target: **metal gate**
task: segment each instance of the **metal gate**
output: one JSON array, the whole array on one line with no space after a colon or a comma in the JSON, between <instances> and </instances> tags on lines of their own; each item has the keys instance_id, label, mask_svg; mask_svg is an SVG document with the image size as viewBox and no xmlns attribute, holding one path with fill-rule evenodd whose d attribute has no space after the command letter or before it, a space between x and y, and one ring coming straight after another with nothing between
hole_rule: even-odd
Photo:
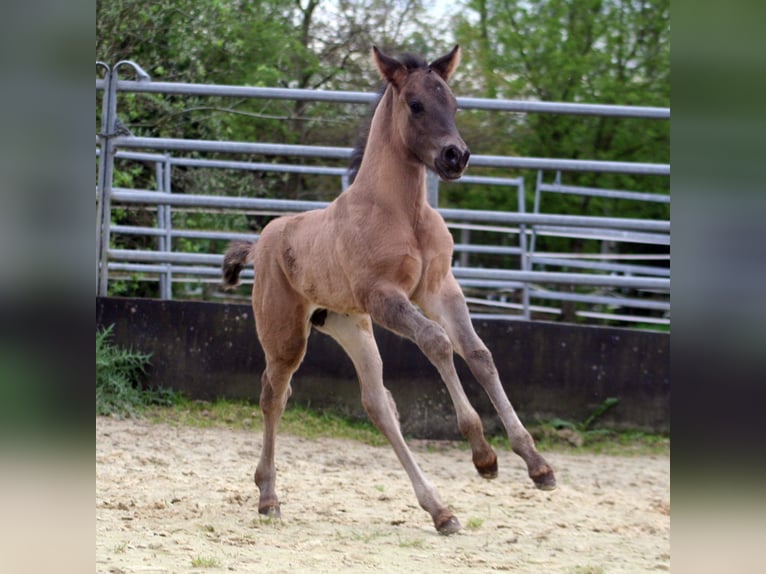
<instances>
[{"instance_id":1,"label":"metal gate","mask_svg":"<svg viewBox=\"0 0 766 574\"><path fill-rule=\"evenodd\" d=\"M473 315L522 319L559 317L562 302L581 303L576 313L579 321L663 324L670 323L670 221L547 213L540 210L545 194L573 194L617 198L624 201L669 203L670 195L632 191L562 185L561 172L582 171L669 176L671 166L664 164L474 155L462 183L502 186L517 197L517 210L508 212L439 208L439 179L429 176L429 202L439 210L456 238L453 272L466 292ZM368 104L377 96L369 93L155 82L135 62L123 61L112 66L96 62L104 77L96 79L96 90L102 92L102 124L96 140L98 168L96 215L98 254L96 265L96 294L102 297L110 293L110 282L129 276L158 283L160 298L172 299L182 284L219 282L222 253L199 253L178 249L178 240L226 240L258 237L244 230L186 229L173 224L174 210L195 208L229 212L240 210L276 215L319 208L326 202L285 199L173 193L174 171L179 167L310 174L337 179L339 194L347 185L345 168L334 165L303 165L265 161L242 161L205 157L211 154L245 154L258 157L310 157L329 162L350 158L351 148L268 143L136 137L117 119L118 100L121 93L154 93L174 95L220 96ZM671 111L665 108L535 102L458 98L459 108L512 112L557 113L650 118L667 122ZM536 250L538 237L547 236L597 239L605 243L667 246L651 257L622 250L617 254L544 253ZM155 168L154 190L114 186L115 161L151 163ZM537 170L532 209L527 208L524 177L491 177L471 174L471 167L495 167L507 170ZM151 209L153 225L114 225L113 207ZM155 237L154 249L118 249L113 239L118 236ZM474 263L477 258L489 254L513 256L516 266L493 268ZM477 234L497 234L502 240L479 243L470 240ZM136 79L121 80L118 73L128 69ZM553 173L553 182L545 183L545 173ZM252 279L252 271L243 273L244 282Z\"/></svg>"}]
</instances>

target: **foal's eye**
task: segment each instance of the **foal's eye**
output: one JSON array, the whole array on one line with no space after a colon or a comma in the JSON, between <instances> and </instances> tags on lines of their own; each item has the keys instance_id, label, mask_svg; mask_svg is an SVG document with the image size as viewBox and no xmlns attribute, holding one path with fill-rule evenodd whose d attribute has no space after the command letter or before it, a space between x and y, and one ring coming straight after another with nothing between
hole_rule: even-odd
<instances>
[{"instance_id":1,"label":"foal's eye","mask_svg":"<svg viewBox=\"0 0 766 574\"><path fill-rule=\"evenodd\" d=\"M418 114L423 112L424 108L421 102L416 100L412 100L409 104L410 109L413 114Z\"/></svg>"}]
</instances>

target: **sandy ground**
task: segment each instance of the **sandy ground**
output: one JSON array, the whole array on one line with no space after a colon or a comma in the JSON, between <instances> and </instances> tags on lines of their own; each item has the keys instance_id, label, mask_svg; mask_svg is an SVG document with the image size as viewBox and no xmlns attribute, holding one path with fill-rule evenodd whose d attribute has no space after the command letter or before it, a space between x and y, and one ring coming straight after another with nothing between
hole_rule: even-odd
<instances>
[{"instance_id":1,"label":"sandy ground","mask_svg":"<svg viewBox=\"0 0 766 574\"><path fill-rule=\"evenodd\" d=\"M105 573L236 572L293 573L382 572L489 572L601 574L668 571L670 567L669 457L665 456L624 457L547 453L547 458L557 471L559 488L552 492L537 491L526 476L523 462L510 452L499 451L500 476L492 482L480 478L471 465L469 451L450 445L412 444L418 461L445 501L454 509L465 529L449 538L435 532L430 517L418 506L407 477L389 447L374 447L346 440L309 440L283 434L278 439L277 468L283 521L260 520L257 511L257 490L252 479L261 441L260 432L170 426L143 421L96 418L96 571Z\"/></svg>"}]
</instances>

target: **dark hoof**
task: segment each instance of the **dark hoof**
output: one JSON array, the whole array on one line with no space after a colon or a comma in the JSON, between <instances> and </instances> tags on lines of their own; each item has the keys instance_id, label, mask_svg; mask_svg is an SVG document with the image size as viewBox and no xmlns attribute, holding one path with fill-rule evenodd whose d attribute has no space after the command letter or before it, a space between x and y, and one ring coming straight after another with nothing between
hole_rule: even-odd
<instances>
[{"instance_id":1,"label":"dark hoof","mask_svg":"<svg viewBox=\"0 0 766 574\"><path fill-rule=\"evenodd\" d=\"M444 535L449 535L453 534L457 532L462 528L457 518L453 515L447 515L435 523L438 533Z\"/></svg>"},{"instance_id":2,"label":"dark hoof","mask_svg":"<svg viewBox=\"0 0 766 574\"><path fill-rule=\"evenodd\" d=\"M259 514L263 515L270 519L281 519L281 513L280 509L278 505L269 505L267 506L259 507Z\"/></svg>"},{"instance_id":3,"label":"dark hoof","mask_svg":"<svg viewBox=\"0 0 766 574\"><path fill-rule=\"evenodd\" d=\"M546 491L554 490L556 487L556 480L552 469L548 466L544 466L534 473L530 472L530 476L538 489Z\"/></svg>"},{"instance_id":4,"label":"dark hoof","mask_svg":"<svg viewBox=\"0 0 766 574\"><path fill-rule=\"evenodd\" d=\"M480 476L486 479L495 479L498 475L498 468L497 457L493 451L491 458L487 460L481 461L474 460L474 464Z\"/></svg>"}]
</instances>

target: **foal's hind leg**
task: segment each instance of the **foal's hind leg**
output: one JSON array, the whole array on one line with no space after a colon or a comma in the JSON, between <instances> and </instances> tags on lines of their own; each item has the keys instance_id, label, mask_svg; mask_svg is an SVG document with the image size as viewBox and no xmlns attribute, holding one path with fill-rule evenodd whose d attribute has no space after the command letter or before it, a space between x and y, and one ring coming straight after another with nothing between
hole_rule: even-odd
<instances>
[{"instance_id":1,"label":"foal's hind leg","mask_svg":"<svg viewBox=\"0 0 766 574\"><path fill-rule=\"evenodd\" d=\"M443 534L456 533L461 527L456 517L441 501L437 491L426 478L416 462L401 433L394 399L382 383L382 363L374 338L370 318L365 315L345 315L329 312L321 325L317 324L316 328L334 338L342 347L352 360L359 378L362 402L371 419L376 426L389 441L413 484L416 496L422 508L429 512L438 531Z\"/></svg>"},{"instance_id":2,"label":"foal's hind leg","mask_svg":"<svg viewBox=\"0 0 766 574\"><path fill-rule=\"evenodd\" d=\"M473 328L463 294L454 278L449 276L440 293L420 303L425 313L432 317L444 327L457 352L464 358L476 379L488 394L500 417L508 433L512 448L527 464L529 475L539 489L547 490L555 488L556 483L553 471L536 449L533 439L518 417L503 388L490 352L478 336Z\"/></svg>"},{"instance_id":3,"label":"foal's hind leg","mask_svg":"<svg viewBox=\"0 0 766 574\"><path fill-rule=\"evenodd\" d=\"M276 492L275 443L278 424L284 411L287 400L291 394L290 381L301 362L305 353L309 328L308 319L301 305L295 304L291 310L283 309L284 313L280 313L278 302L273 302L272 313L267 313L262 309L256 309L256 317L259 339L264 350L266 358L266 366L261 379L260 407L264 417L263 443L260 457L254 477L260 492L258 513L277 518L281 516L279 502Z\"/></svg>"}]
</instances>

